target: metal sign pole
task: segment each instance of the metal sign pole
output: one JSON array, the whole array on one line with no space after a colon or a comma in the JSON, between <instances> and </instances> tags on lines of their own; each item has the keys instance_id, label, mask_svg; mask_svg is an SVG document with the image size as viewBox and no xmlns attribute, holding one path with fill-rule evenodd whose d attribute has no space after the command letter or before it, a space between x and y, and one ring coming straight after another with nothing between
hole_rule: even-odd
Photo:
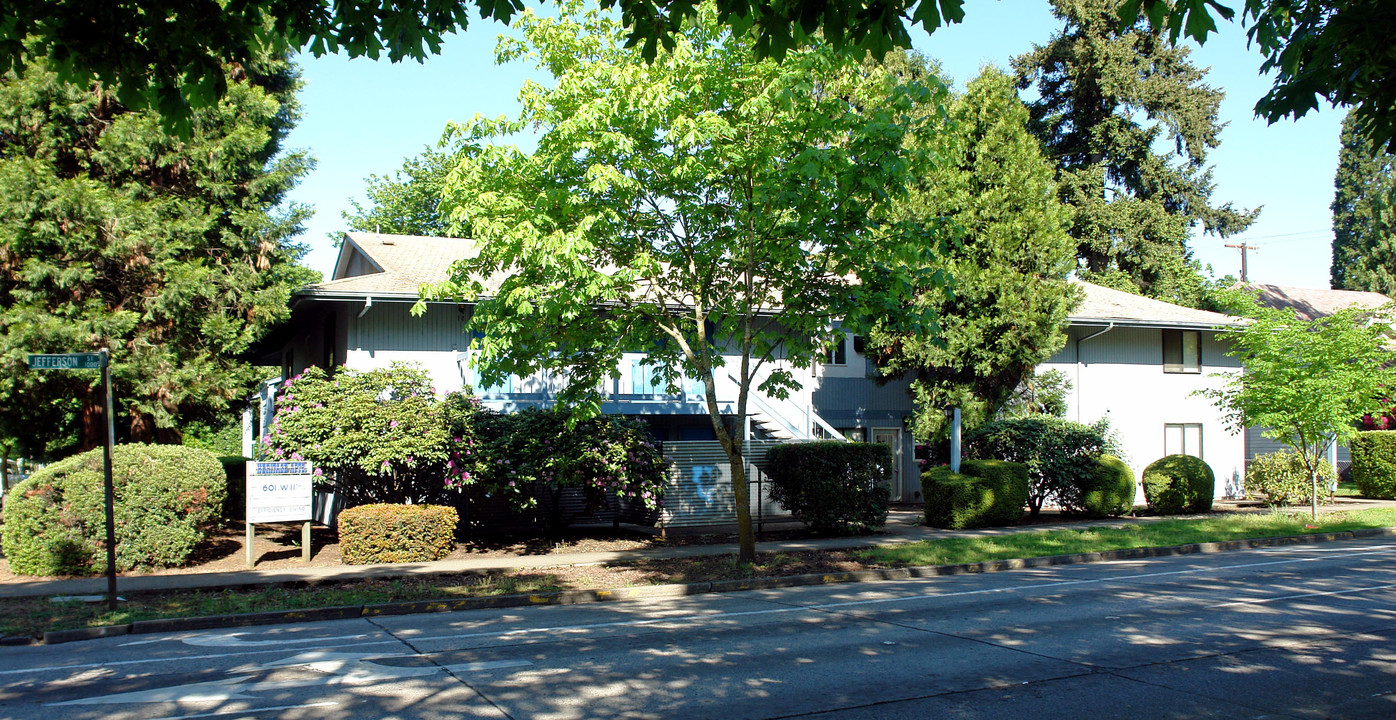
<instances>
[{"instance_id":1,"label":"metal sign pole","mask_svg":"<svg viewBox=\"0 0 1396 720\"><path fill-rule=\"evenodd\" d=\"M104 478L107 575L108 607L112 610L117 610L116 556L115 543L113 462L114 436L114 420L112 392L110 373L110 353L108 348L100 349L102 378L104 393L104 417L107 429L104 451Z\"/></svg>"}]
</instances>

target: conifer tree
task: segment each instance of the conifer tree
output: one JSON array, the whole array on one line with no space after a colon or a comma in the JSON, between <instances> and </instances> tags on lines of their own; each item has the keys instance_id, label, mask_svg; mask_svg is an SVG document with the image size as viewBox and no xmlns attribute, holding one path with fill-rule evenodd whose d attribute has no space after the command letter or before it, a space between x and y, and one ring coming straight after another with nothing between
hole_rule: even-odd
<instances>
[{"instance_id":1,"label":"conifer tree","mask_svg":"<svg viewBox=\"0 0 1396 720\"><path fill-rule=\"evenodd\" d=\"M1393 206L1396 202L1396 157L1385 151L1378 153L1359 127L1354 115L1350 114L1344 119L1340 138L1341 146L1335 178L1335 195L1332 205L1334 237L1330 284L1336 289L1372 291L1390 295L1396 291L1396 219L1393 215Z\"/></svg>"},{"instance_id":2,"label":"conifer tree","mask_svg":"<svg viewBox=\"0 0 1396 720\"><path fill-rule=\"evenodd\" d=\"M309 210L298 206L278 207L311 163L303 153L281 153L281 143L296 117L294 69L281 58L229 67L229 92L221 101L194 114L189 137L170 136L154 112L133 112L119 102L120 88L68 85L41 62L0 77L0 436L17 439L28 457L51 457L98 444L103 437L96 373L29 371L24 360L28 353L91 351L110 346L119 439L177 442L181 421L213 419L247 391L257 372L238 357L265 329L284 316L290 292L309 279L309 271L294 264L304 249L294 241Z\"/></svg>"},{"instance_id":3,"label":"conifer tree","mask_svg":"<svg viewBox=\"0 0 1396 720\"><path fill-rule=\"evenodd\" d=\"M894 204L898 220L945 224L960 235L936 261L952 278L949 288L918 288L913 304L939 317L939 334L874 333L872 340L880 349L879 364L885 374L904 374L911 379L917 410L917 437L938 439L944 431L944 408L961 407L968 425L988 420L1022 380L1064 343L1064 321L1077 297L1065 278L1074 260L1074 244L1066 232L1070 213L1058 200L1052 165L1027 127L1028 112L1014 90L1012 80L997 69L985 69L950 106L947 123L935 123L911 142L928 144L941 161L924 167L908 196ZM889 56L889 68L908 75L901 61ZM910 75L934 74L917 68L919 58L912 56Z\"/></svg>"},{"instance_id":4,"label":"conifer tree","mask_svg":"<svg viewBox=\"0 0 1396 720\"><path fill-rule=\"evenodd\" d=\"M1247 228L1258 213L1212 203L1212 174L1205 164L1207 152L1219 144L1218 108L1223 93L1203 83L1203 72L1189 61L1187 48L1171 46L1162 29L1152 30L1144 18L1122 30L1119 21L1120 0L1053 0L1054 14L1066 24L1047 44L1013 60L1021 88L1035 87L1040 97L1030 104L1034 128L1057 167L1062 199L1076 209L1072 230L1083 277L1104 276L1112 286L1126 278L1145 295L1192 305L1202 302L1198 265L1191 259L1186 240L1195 226L1224 238ZM1168 153L1155 150L1161 140L1172 146Z\"/></svg>"}]
</instances>

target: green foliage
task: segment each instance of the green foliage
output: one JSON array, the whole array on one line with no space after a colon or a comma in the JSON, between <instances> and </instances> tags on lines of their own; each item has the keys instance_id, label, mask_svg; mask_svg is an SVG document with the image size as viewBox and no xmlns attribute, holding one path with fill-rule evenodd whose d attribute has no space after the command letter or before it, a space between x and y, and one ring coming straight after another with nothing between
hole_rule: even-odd
<instances>
[{"instance_id":1,"label":"green foliage","mask_svg":"<svg viewBox=\"0 0 1396 720\"><path fill-rule=\"evenodd\" d=\"M425 505L370 504L345 509L338 517L338 532L343 563L352 565L385 563L424 562L439 560L451 554L455 550L454 534L459 516L453 507Z\"/></svg>"},{"instance_id":2,"label":"green foliage","mask_svg":"<svg viewBox=\"0 0 1396 720\"><path fill-rule=\"evenodd\" d=\"M1237 432L1247 427L1264 427L1264 434L1298 451L1310 475L1326 462L1326 449L1330 442L1345 443L1356 434L1355 421L1364 414L1384 410L1389 388L1396 385L1396 369L1392 365L1385 334L1392 326L1390 306L1375 310L1348 308L1309 322L1299 319L1293 310L1263 309L1251 301L1232 310L1248 317L1247 323L1228 335L1230 356L1239 360L1246 372L1216 375L1224 382L1221 386L1201 393L1214 400ZM1317 496L1310 497L1316 513Z\"/></svg>"},{"instance_id":3,"label":"green foliage","mask_svg":"<svg viewBox=\"0 0 1396 720\"><path fill-rule=\"evenodd\" d=\"M367 179L365 191L370 207L365 207L356 200L351 200L353 212L341 212L348 230L380 233L442 237L450 234L449 221L441 211L440 206L443 189L451 166L448 155L438 150L429 148L416 157L407 159L400 170L394 173L392 177L372 175ZM458 237L469 237L468 230L463 229ZM341 237L336 233L336 242Z\"/></svg>"},{"instance_id":4,"label":"green foliage","mask_svg":"<svg viewBox=\"0 0 1396 720\"><path fill-rule=\"evenodd\" d=\"M1202 83L1203 72L1189 62L1187 49L1170 45L1143 20L1121 27L1121 0L1053 0L1054 12L1066 26L1047 43L1012 61L1022 88L1035 85L1040 98L1030 104L1033 121L1049 157L1056 158L1062 200L1076 208L1071 232L1080 264L1093 275L1121 273L1149 297L1194 306L1201 305L1207 286L1186 245L1194 227L1225 237L1245 230L1257 213L1211 204L1213 185L1205 154L1218 145L1221 126L1216 120L1222 93ZM1166 136L1173 152L1158 152Z\"/></svg>"},{"instance_id":5,"label":"green foliage","mask_svg":"<svg viewBox=\"0 0 1396 720\"><path fill-rule=\"evenodd\" d=\"M116 446L113 453L113 481L115 493L116 558L119 570L181 565L204 536L206 524L215 518L224 502L227 481L217 459L206 451L191 448L134 444ZM100 448L48 465L12 489L6 497L0 539L12 573L28 575L81 575L105 572L104 453Z\"/></svg>"},{"instance_id":6,"label":"green foliage","mask_svg":"<svg viewBox=\"0 0 1396 720\"><path fill-rule=\"evenodd\" d=\"M1060 370L1052 369L1040 374L1034 373L1022 379L994 418L995 420L1029 416L1040 414L1064 418L1067 412L1067 398L1070 394L1073 386L1068 376Z\"/></svg>"},{"instance_id":7,"label":"green foliage","mask_svg":"<svg viewBox=\"0 0 1396 720\"><path fill-rule=\"evenodd\" d=\"M1114 449L1104 422L1088 425L1048 416L1037 415L988 423L967 434L964 440L966 455L973 458L1003 460L1023 463L1027 468L1030 480L1027 502L1031 515L1037 516L1046 500L1052 500L1069 512L1083 511L1083 495L1095 486L1098 460L1101 455Z\"/></svg>"},{"instance_id":8,"label":"green foliage","mask_svg":"<svg viewBox=\"0 0 1396 720\"><path fill-rule=\"evenodd\" d=\"M771 481L770 496L816 532L827 534L856 534L882 527L888 512L889 492L888 487L893 471L893 457L890 449L882 443L821 442L784 444L771 448L766 457L765 472Z\"/></svg>"},{"instance_id":9,"label":"green foliage","mask_svg":"<svg viewBox=\"0 0 1396 720\"><path fill-rule=\"evenodd\" d=\"M691 379L703 385L715 431L733 470L741 557L754 557L741 438L727 432L742 425L752 389L778 398L803 385L800 371L818 361L833 323L864 333L877 318L896 318L907 332L929 327L927 314L904 308L907 287L933 287L943 275L928 258L936 243L921 224L877 222L882 205L902 194L907 180L926 155L902 142L918 126L918 105L935 102L937 82L902 82L880 68L863 65L823 44L788 54L782 63L756 60L746 36L731 34L708 4L674 37L674 47L647 64L612 17L568 1L555 19L524 12L516 25L519 37L500 40L500 61L533 61L558 79L549 88L530 83L521 90L522 113L516 118L476 119L450 129L454 166L442 200L456 230L467 220L481 253L454 266L452 278L425 293L424 299L477 299L469 329L481 331L476 364L483 382L545 370L569 380L558 401L583 417L595 414L624 352L643 347L655 373L672 390ZM736 418L724 418L715 396L729 375L737 384ZM530 127L538 133L537 150L522 153L508 138ZM501 278L498 287L484 287L484 278Z\"/></svg>"},{"instance_id":10,"label":"green foliage","mask_svg":"<svg viewBox=\"0 0 1396 720\"><path fill-rule=\"evenodd\" d=\"M1396 431L1366 431L1356 433L1348 442L1351 460L1350 471L1351 477L1363 496L1390 500L1396 498Z\"/></svg>"},{"instance_id":11,"label":"green foliage","mask_svg":"<svg viewBox=\"0 0 1396 720\"><path fill-rule=\"evenodd\" d=\"M1392 209L1396 202L1396 167L1391 153L1379 151L1359 130L1356 116L1350 112L1344 119L1340 138L1341 146L1334 183L1335 195L1332 204L1334 240L1331 279L1333 288L1377 292L1389 295L1396 293L1396 219Z\"/></svg>"},{"instance_id":12,"label":"green foliage","mask_svg":"<svg viewBox=\"0 0 1396 720\"><path fill-rule=\"evenodd\" d=\"M1136 494L1136 480L1133 472L1124 461L1117 457L1108 455L1101 455L1097 461L1096 471L1090 478L1091 484L1081 487L1078 512L1091 517L1106 517L1123 515L1129 512L1133 507Z\"/></svg>"},{"instance_id":13,"label":"green foliage","mask_svg":"<svg viewBox=\"0 0 1396 720\"><path fill-rule=\"evenodd\" d=\"M562 411L531 408L510 415L480 411L475 432L479 444L458 445L452 456L450 470L462 469L461 483L480 483L487 494L505 496L516 509L541 508L550 533L560 532L574 519L564 513L563 494L571 489L582 493L588 513L609 505L611 497L641 504L650 509L662 508L667 462L643 425L634 419L609 415L578 419Z\"/></svg>"},{"instance_id":14,"label":"green foliage","mask_svg":"<svg viewBox=\"0 0 1396 720\"><path fill-rule=\"evenodd\" d=\"M1164 515L1207 512L1211 509L1215 487L1215 476L1209 465L1199 458L1187 455L1170 455L1155 461L1146 468L1142 476L1142 483L1147 506L1153 512Z\"/></svg>"},{"instance_id":15,"label":"green foliage","mask_svg":"<svg viewBox=\"0 0 1396 720\"><path fill-rule=\"evenodd\" d=\"M925 517L927 526L949 529L1007 525L1020 520L1029 492L1029 470L1023 463L990 460L967 460L962 463L960 474L952 473L946 465L922 473L922 483L925 500Z\"/></svg>"},{"instance_id":16,"label":"green foliage","mask_svg":"<svg viewBox=\"0 0 1396 720\"><path fill-rule=\"evenodd\" d=\"M1309 502L1312 491L1312 479L1301 455L1293 451L1285 450L1255 457L1247 466L1245 484L1247 494L1260 493L1269 506L1292 505ZM1331 463L1323 462L1318 465L1318 486L1327 490L1336 480L1336 473Z\"/></svg>"},{"instance_id":17,"label":"green foliage","mask_svg":"<svg viewBox=\"0 0 1396 720\"><path fill-rule=\"evenodd\" d=\"M396 362L390 368L367 371L340 370L332 376L316 366L284 382L276 398L276 414L261 440L260 457L269 460L311 460L316 470L318 483L338 493L349 507L376 502L426 502L439 498L445 488L444 471L451 449L448 423L426 370Z\"/></svg>"},{"instance_id":18,"label":"green foliage","mask_svg":"<svg viewBox=\"0 0 1396 720\"><path fill-rule=\"evenodd\" d=\"M939 318L939 333L897 332L881 328L870 337L878 350L878 362L884 374L910 377L917 408L915 433L919 438L941 439L949 432L943 409L959 406L968 425L984 423L1005 403L1016 386L1065 342L1065 318L1078 297L1065 277L1074 265L1074 244L1066 232L1070 212L1058 201L1052 166L1027 127L1028 114L1007 75L986 68L951 105L947 116L908 138L910 147L932 148L941 161L920 166L909 194L892 205L890 216L899 221L949 224L961 235L936 262L954 280L950 286L916 287L913 306ZM894 71L914 78L931 74L923 58L914 55L887 65Z\"/></svg>"},{"instance_id":19,"label":"green foliage","mask_svg":"<svg viewBox=\"0 0 1396 720\"><path fill-rule=\"evenodd\" d=\"M187 422L181 430L182 445L206 450L220 456L239 455L242 451L242 432L241 419L234 415L228 415L220 422L212 424L200 421Z\"/></svg>"},{"instance_id":20,"label":"green foliage","mask_svg":"<svg viewBox=\"0 0 1396 720\"><path fill-rule=\"evenodd\" d=\"M196 113L193 133L183 141L163 133L157 113L132 111L118 101L121 87L63 84L49 64L33 63L22 74L0 76L0 250L5 259L0 265L0 435L21 439L25 457L61 457L77 446L94 447L104 439L96 372L28 371L25 354L111 348L119 437L177 443L186 420L219 417L261 374L238 357L269 327L286 316L289 294L314 274L294 264L305 249L293 241L309 209L284 200L312 163L302 152L282 152L281 144L296 117L294 69L283 60L258 56L240 67L222 103Z\"/></svg>"}]
</instances>

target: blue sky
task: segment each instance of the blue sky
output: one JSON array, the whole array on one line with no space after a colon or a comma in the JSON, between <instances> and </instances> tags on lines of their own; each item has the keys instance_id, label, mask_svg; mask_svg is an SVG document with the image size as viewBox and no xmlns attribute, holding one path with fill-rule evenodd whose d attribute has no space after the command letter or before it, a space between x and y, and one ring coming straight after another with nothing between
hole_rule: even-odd
<instances>
[{"instance_id":1,"label":"blue sky","mask_svg":"<svg viewBox=\"0 0 1396 720\"><path fill-rule=\"evenodd\" d=\"M308 149L319 165L292 194L292 199L316 208L304 238L312 249L305 262L328 277L337 251L329 235L344 230L340 213L350 207L350 198L363 198L364 179L371 174L391 174L407 158L438 141L447 123L482 115L516 114L518 88L535 71L521 64L494 65L495 38L506 28L496 23L476 21L468 30L447 40L441 54L423 63L300 57L305 86L301 94L302 118L288 140L288 147ZM1264 206L1259 219L1245 234L1228 239L1199 235L1192 239L1193 255L1220 275L1239 274L1239 252L1221 245L1243 241L1261 248L1248 259L1253 282L1328 288L1332 238L1330 210L1342 112L1327 107L1296 122L1287 119L1270 126L1253 117L1252 106L1271 84L1257 73L1262 58L1247 48L1242 28L1223 23L1222 32L1193 54L1195 64L1211 68L1205 81L1227 92L1220 115L1228 124L1221 134L1221 146L1209 155L1216 185L1213 200L1247 208ZM915 47L938 61L959 87L988 63L1007 68L1009 58L1047 40L1058 27L1045 0L976 0L967 4L966 23L916 36Z\"/></svg>"}]
</instances>

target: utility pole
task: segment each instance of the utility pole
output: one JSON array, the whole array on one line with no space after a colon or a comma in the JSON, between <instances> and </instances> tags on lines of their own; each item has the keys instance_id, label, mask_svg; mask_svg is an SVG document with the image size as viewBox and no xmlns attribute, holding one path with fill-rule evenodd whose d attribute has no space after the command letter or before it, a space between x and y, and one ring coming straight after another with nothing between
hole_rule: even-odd
<instances>
[{"instance_id":1,"label":"utility pole","mask_svg":"<svg viewBox=\"0 0 1396 720\"><path fill-rule=\"evenodd\" d=\"M1237 249L1241 252L1241 267L1240 280L1243 284L1248 282L1247 259L1247 250L1254 250L1258 251L1259 247L1243 243L1237 244L1225 244L1223 247Z\"/></svg>"}]
</instances>

